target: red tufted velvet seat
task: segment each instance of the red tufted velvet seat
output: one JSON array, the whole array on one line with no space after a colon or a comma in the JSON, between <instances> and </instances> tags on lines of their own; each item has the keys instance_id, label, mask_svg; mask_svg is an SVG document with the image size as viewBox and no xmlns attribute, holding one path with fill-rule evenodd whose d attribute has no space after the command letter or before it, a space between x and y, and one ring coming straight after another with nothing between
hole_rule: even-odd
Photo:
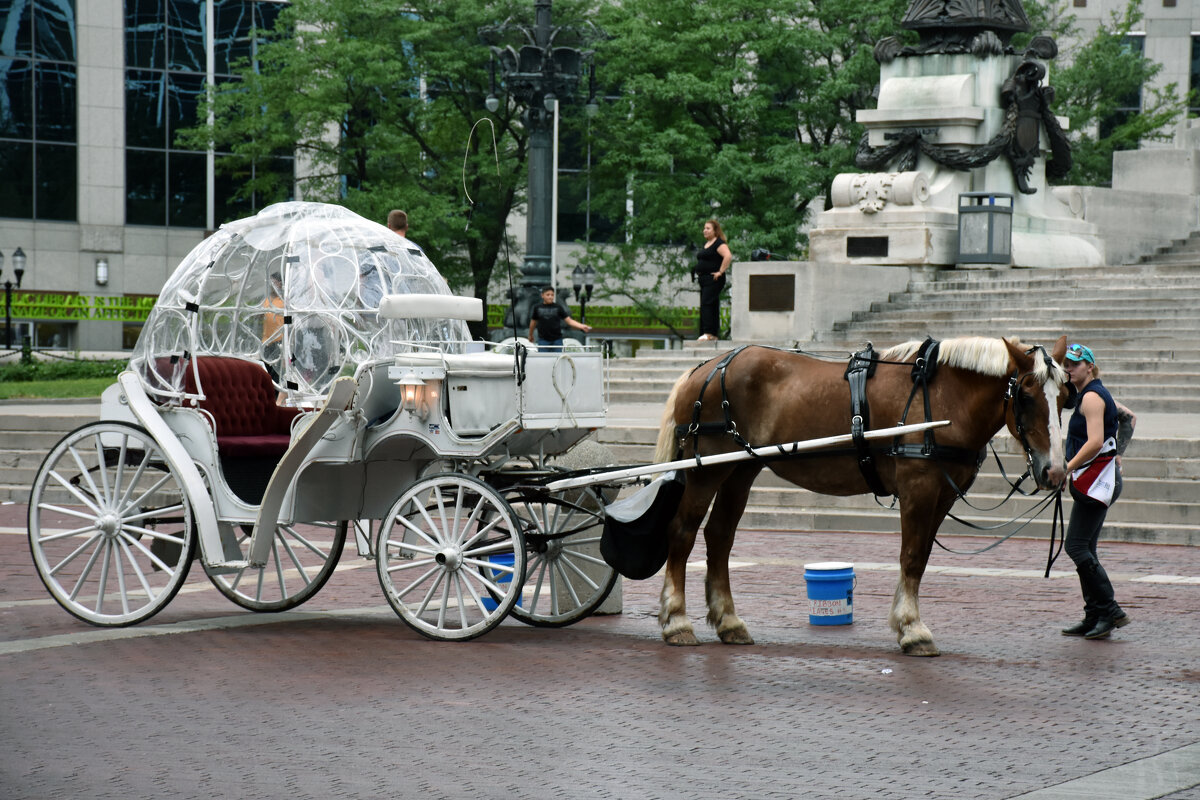
<instances>
[{"instance_id":1,"label":"red tufted velvet seat","mask_svg":"<svg viewBox=\"0 0 1200 800\"><path fill-rule=\"evenodd\" d=\"M197 369L206 399L198 405L213 416L219 453L223 458L270 457L277 459L286 451L290 441L290 424L300 410L276 405L277 392L264 368L259 365L239 359L209 356L196 358ZM195 392L193 373L189 368L186 372L185 388L187 392Z\"/></svg>"}]
</instances>

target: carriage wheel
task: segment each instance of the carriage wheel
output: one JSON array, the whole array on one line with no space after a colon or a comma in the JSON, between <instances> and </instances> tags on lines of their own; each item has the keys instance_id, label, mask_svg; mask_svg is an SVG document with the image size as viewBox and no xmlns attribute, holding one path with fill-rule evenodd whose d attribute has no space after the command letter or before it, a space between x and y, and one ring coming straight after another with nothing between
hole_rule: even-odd
<instances>
[{"instance_id":1,"label":"carriage wheel","mask_svg":"<svg viewBox=\"0 0 1200 800\"><path fill-rule=\"evenodd\" d=\"M580 488L549 498L523 498L509 501L514 510L527 526L528 565L520 602L512 610L512 616L527 624L546 627L561 627L572 624L592 614L606 599L617 581L617 573L600 556L600 540L603 523L602 503L596 491L590 488Z\"/></svg>"},{"instance_id":2,"label":"carriage wheel","mask_svg":"<svg viewBox=\"0 0 1200 800\"><path fill-rule=\"evenodd\" d=\"M35 477L29 504L28 527L31 552L39 575L55 600L74 616L97 626L126 626L149 619L174 598L187 576L196 546L189 501L181 477L169 466L160 447L144 428L121 422L89 423L64 436L48 454Z\"/></svg>"},{"instance_id":3,"label":"carriage wheel","mask_svg":"<svg viewBox=\"0 0 1200 800\"><path fill-rule=\"evenodd\" d=\"M323 587L335 570L344 546L348 525L346 521L282 524L277 525L267 561L263 567L249 567L225 574L205 568L210 580L221 593L237 605L256 612L279 612L297 607L312 597ZM244 560L249 555L253 526L246 525L237 531L238 545Z\"/></svg>"},{"instance_id":4,"label":"carriage wheel","mask_svg":"<svg viewBox=\"0 0 1200 800\"><path fill-rule=\"evenodd\" d=\"M461 474L440 474L418 480L405 491L389 511L378 532L375 551L380 582L389 603L405 623L423 635L436 640L468 640L484 634L500 623L519 597L525 570L526 557L522 529L505 499L480 479Z\"/></svg>"}]
</instances>

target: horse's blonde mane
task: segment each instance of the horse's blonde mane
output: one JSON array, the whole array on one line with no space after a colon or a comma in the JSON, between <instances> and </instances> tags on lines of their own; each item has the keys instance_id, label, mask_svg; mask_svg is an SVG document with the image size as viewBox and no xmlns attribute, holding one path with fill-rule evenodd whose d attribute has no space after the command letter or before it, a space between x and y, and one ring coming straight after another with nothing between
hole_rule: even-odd
<instances>
[{"instance_id":1,"label":"horse's blonde mane","mask_svg":"<svg viewBox=\"0 0 1200 800\"><path fill-rule=\"evenodd\" d=\"M990 376L1007 377L1011 370L1010 357L1002 339L985 337L971 336L943 340L939 345L938 364L965 369ZM885 360L903 361L915 354L924 342L913 340L895 346L883 352L880 357ZM1046 361L1038 357L1034 362L1032 372L1037 380L1044 383L1049 376ZM1055 364L1053 377L1059 385L1066 381L1065 372ZM1015 336L1007 338L1010 343L1023 350L1030 349Z\"/></svg>"}]
</instances>

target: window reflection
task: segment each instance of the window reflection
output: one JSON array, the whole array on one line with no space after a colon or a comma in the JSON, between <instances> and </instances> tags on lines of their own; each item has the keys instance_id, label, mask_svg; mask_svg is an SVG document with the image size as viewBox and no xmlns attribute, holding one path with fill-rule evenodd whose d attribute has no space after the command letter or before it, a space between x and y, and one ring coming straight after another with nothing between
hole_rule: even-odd
<instances>
[{"instance_id":1,"label":"window reflection","mask_svg":"<svg viewBox=\"0 0 1200 800\"><path fill-rule=\"evenodd\" d=\"M204 154L180 150L175 139L181 129L195 126L207 76L205 52L206 37L213 37L215 79L218 84L236 79L230 73L239 61L254 57L254 29L272 27L283 4L253 0L211 0L214 30L208 31L206 0L125 0L127 196L126 223L202 227L206 224L206 179ZM247 216L268 203L253 195L235 198L234 193L260 170L286 172L287 199L291 199L291 157L283 165L272 162L262 167L250 166L234 175L218 174L214 197L217 222Z\"/></svg>"},{"instance_id":2,"label":"window reflection","mask_svg":"<svg viewBox=\"0 0 1200 800\"><path fill-rule=\"evenodd\" d=\"M163 33L161 0L125 0L125 24L126 66L159 69L165 68L166 38Z\"/></svg>"},{"instance_id":3,"label":"window reflection","mask_svg":"<svg viewBox=\"0 0 1200 800\"><path fill-rule=\"evenodd\" d=\"M36 191L36 218L68 221L77 219L76 203L77 187L77 158L75 145L39 145L36 149L35 169L37 178Z\"/></svg>"},{"instance_id":4,"label":"window reflection","mask_svg":"<svg viewBox=\"0 0 1200 800\"><path fill-rule=\"evenodd\" d=\"M4 182L12 189L0 192L0 217L33 218L33 144L28 142L16 142L0 140L0 175L4 175Z\"/></svg>"},{"instance_id":5,"label":"window reflection","mask_svg":"<svg viewBox=\"0 0 1200 800\"><path fill-rule=\"evenodd\" d=\"M164 116L166 73L141 70L126 70L126 146L166 147L166 128Z\"/></svg>"},{"instance_id":6,"label":"window reflection","mask_svg":"<svg viewBox=\"0 0 1200 800\"><path fill-rule=\"evenodd\" d=\"M34 57L60 61L74 61L76 52L76 31L73 0L37 0L34 6Z\"/></svg>"},{"instance_id":7,"label":"window reflection","mask_svg":"<svg viewBox=\"0 0 1200 800\"><path fill-rule=\"evenodd\" d=\"M126 212L126 223L134 225L164 225L166 221L166 152L130 151L126 161L126 187L127 191Z\"/></svg>"},{"instance_id":8,"label":"window reflection","mask_svg":"<svg viewBox=\"0 0 1200 800\"><path fill-rule=\"evenodd\" d=\"M168 52L167 69L206 73L205 45L205 28L206 14L205 3L198 0L168 0L166 17Z\"/></svg>"},{"instance_id":9,"label":"window reflection","mask_svg":"<svg viewBox=\"0 0 1200 800\"><path fill-rule=\"evenodd\" d=\"M76 142L76 67L72 64L41 63L37 66L35 76L37 120L36 125L39 139L66 142Z\"/></svg>"},{"instance_id":10,"label":"window reflection","mask_svg":"<svg viewBox=\"0 0 1200 800\"><path fill-rule=\"evenodd\" d=\"M32 219L76 220L76 190L77 86L75 0L0 0L0 171L6 190L0 193L0 216Z\"/></svg>"},{"instance_id":11,"label":"window reflection","mask_svg":"<svg viewBox=\"0 0 1200 800\"><path fill-rule=\"evenodd\" d=\"M0 8L6 8L6 14L0 15L0 19L4 19L3 28L0 28L0 55L11 56L16 55L29 57L32 53L33 48L32 27L33 11L31 3L26 0L10 0L6 3L0 4Z\"/></svg>"},{"instance_id":12,"label":"window reflection","mask_svg":"<svg viewBox=\"0 0 1200 800\"><path fill-rule=\"evenodd\" d=\"M32 95L33 91L33 62L22 59L0 58L0 136L23 139L32 139L33 133Z\"/></svg>"}]
</instances>

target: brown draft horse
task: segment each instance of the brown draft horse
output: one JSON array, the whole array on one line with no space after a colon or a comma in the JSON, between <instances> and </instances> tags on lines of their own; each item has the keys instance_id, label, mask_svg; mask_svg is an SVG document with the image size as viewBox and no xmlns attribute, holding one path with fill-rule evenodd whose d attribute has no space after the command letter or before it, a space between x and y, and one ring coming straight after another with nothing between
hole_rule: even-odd
<instances>
[{"instance_id":1,"label":"brown draft horse","mask_svg":"<svg viewBox=\"0 0 1200 800\"><path fill-rule=\"evenodd\" d=\"M1056 342L1049 357L1043 347L1030 348L1012 339L969 337L941 341L936 372L927 384L929 420L950 420L952 424L935 430L937 447L978 454L1005 424L1022 445L1037 486L1049 489L1061 485L1064 463L1059 418L1069 383L1062 365L1066 336ZM659 617L665 641L673 645L699 644L685 609L684 569L706 510L713 505L704 533L707 551L706 597L709 621L725 644L753 644L745 623L736 615L729 580L728 556L753 483L763 466L804 489L843 497L870 491L854 453L842 450L826 455L740 462L690 469L678 511L668 528L668 554ZM769 348L748 347L728 363L724 382L732 420L744 441L757 446L845 434L851 429L851 399L845 364ZM978 460L890 456L878 449L877 472L884 488L899 499L901 526L900 576L888 620L905 654L934 657L940 653L919 614L918 589L939 527L958 497L952 483L966 492L978 472ZM919 387L914 397L912 370L921 342L900 344L879 354L874 376L865 383L873 428L925 421L925 402ZM694 456L694 436L678 434L676 425L689 426L703 386L700 421L725 423L720 378L706 382L720 356L681 376L669 396L659 435L656 462ZM700 456L740 449L728 433L699 435ZM898 440L920 444L923 436L917 432ZM887 448L887 443L874 442L873 448Z\"/></svg>"}]
</instances>

